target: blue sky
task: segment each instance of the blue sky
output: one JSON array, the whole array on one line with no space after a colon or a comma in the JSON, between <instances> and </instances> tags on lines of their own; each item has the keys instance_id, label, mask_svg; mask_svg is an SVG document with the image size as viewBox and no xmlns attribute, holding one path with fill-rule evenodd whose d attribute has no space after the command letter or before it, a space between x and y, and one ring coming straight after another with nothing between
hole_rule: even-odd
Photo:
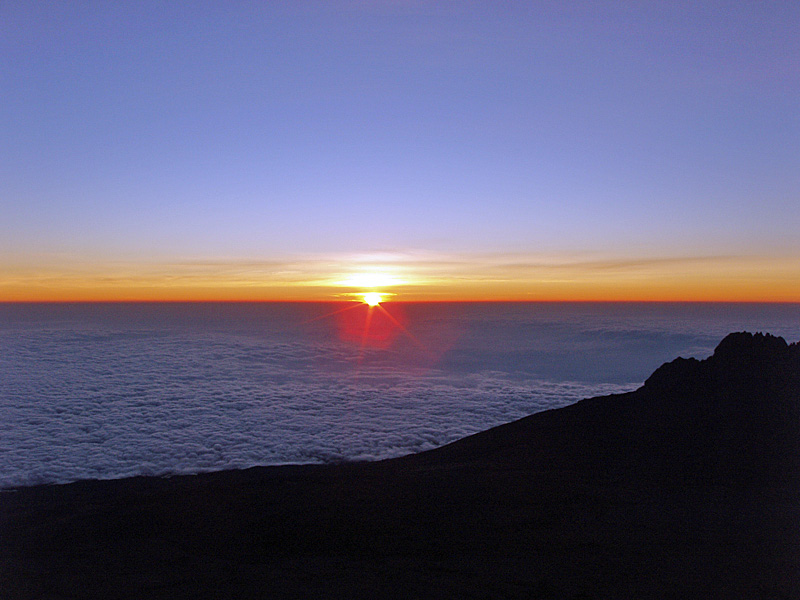
<instances>
[{"instance_id":1,"label":"blue sky","mask_svg":"<svg viewBox=\"0 0 800 600\"><path fill-rule=\"evenodd\" d=\"M458 280L479 287L488 264L628 264L633 259L663 266L637 273L641 286L683 277L684 261L708 260L713 275L719 261L752 265L732 274L753 289L783 289L781 298L800 297L800 208L800 5L784 2L653 2L632 4L593 2L336 2L198 3L124 2L108 3L2 3L0 11L0 206L0 293L13 300L33 288L46 295L66 280L97 286L121 269L164 289L190 274L181 264L227 265L205 273L204 289L238 285L224 273L247 271L251 288L262 278L265 298L278 287L371 268L413 271L419 263L437 263L437 284ZM533 267L497 277L534 294L542 274ZM573 269L571 277L592 279L598 272ZM766 270L777 274L757 283L752 274Z\"/></svg>"}]
</instances>

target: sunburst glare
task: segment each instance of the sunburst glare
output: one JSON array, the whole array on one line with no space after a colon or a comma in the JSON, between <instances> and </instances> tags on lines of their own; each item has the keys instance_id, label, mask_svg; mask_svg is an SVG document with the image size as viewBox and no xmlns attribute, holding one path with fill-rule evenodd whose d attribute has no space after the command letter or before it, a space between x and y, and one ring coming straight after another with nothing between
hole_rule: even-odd
<instances>
[{"instance_id":1,"label":"sunburst glare","mask_svg":"<svg viewBox=\"0 0 800 600\"><path fill-rule=\"evenodd\" d=\"M381 294L374 292L366 293L363 297L365 303L372 307L379 305L382 301L382 297Z\"/></svg>"}]
</instances>

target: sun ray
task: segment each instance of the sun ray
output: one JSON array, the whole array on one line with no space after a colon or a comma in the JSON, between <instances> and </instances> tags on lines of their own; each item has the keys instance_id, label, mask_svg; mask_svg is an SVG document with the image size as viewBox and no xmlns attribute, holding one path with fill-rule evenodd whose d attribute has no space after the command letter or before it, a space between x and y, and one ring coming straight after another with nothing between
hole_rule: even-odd
<instances>
[{"instance_id":1,"label":"sun ray","mask_svg":"<svg viewBox=\"0 0 800 600\"><path fill-rule=\"evenodd\" d=\"M346 327L340 334L358 343L357 372L366 359L367 347L383 347L392 343L391 340L398 334L406 337L427 357L435 358L433 353L410 332L402 322L382 305L388 297L394 294L372 290L368 288L358 293L352 293L351 296L357 296L361 300L351 301L348 305L310 319L303 323L309 323L329 317L340 315L361 307L365 309L363 322L359 317L356 321L362 321L354 331L352 327L357 324L351 319L347 320L352 325L339 325ZM386 325L376 322L376 309L380 311L380 320L385 319ZM391 333L391 329L386 330L387 325L397 333ZM373 332L374 328L378 326L378 331Z\"/></svg>"},{"instance_id":2,"label":"sun ray","mask_svg":"<svg viewBox=\"0 0 800 600\"><path fill-rule=\"evenodd\" d=\"M357 308L363 304L360 302L353 302L352 304L343 308L323 314L323 315L304 321L303 320L303 324L310 323L328 317L333 316L340 313Z\"/></svg>"},{"instance_id":3,"label":"sun ray","mask_svg":"<svg viewBox=\"0 0 800 600\"><path fill-rule=\"evenodd\" d=\"M367 310L367 313L363 332L361 342L358 359L358 364L361 365L364 355L364 351L367 341L371 322L374 310L374 306L370 305Z\"/></svg>"},{"instance_id":4,"label":"sun ray","mask_svg":"<svg viewBox=\"0 0 800 600\"><path fill-rule=\"evenodd\" d=\"M404 334L421 350L430 357L432 354L415 336L392 315L386 310L386 308L379 304L377 307L400 331Z\"/></svg>"}]
</instances>

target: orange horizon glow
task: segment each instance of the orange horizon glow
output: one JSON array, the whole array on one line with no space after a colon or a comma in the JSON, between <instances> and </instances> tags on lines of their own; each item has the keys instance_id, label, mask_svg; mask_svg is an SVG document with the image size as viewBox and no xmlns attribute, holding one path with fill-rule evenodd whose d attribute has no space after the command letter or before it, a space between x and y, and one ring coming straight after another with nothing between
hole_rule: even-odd
<instances>
[{"instance_id":1,"label":"orange horizon glow","mask_svg":"<svg viewBox=\"0 0 800 600\"><path fill-rule=\"evenodd\" d=\"M648 290L633 291L623 290L619 293L593 293L589 290L582 290L578 293L566 294L529 293L521 294L509 294L493 293L489 290L470 290L463 292L440 290L428 293L420 292L409 292L397 293L393 298L382 298L378 305L388 302L443 302L635 302L760 303L800 303L800 295L790 290L772 290L768 294L762 289L755 293L751 290L730 290L727 294L705 289L655 293ZM332 303L354 302L352 298L342 297L338 294L294 294L289 290L273 290L254 293L248 290L140 290L134 291L112 290L75 291L69 290L49 290L50 293L31 293L26 290L18 293L0 295L0 303L140 303L155 302L178 303L228 302L232 303L265 302L313 303L323 302Z\"/></svg>"},{"instance_id":2,"label":"orange horizon glow","mask_svg":"<svg viewBox=\"0 0 800 600\"><path fill-rule=\"evenodd\" d=\"M365 301L367 294L379 294L379 302L719 302L800 303L800 257L709 257L583 260L554 257L493 256L398 258L391 264L378 264L362 257L360 263L339 258L260 263L242 261L168 264L102 263L0 266L0 302L308 302Z\"/></svg>"},{"instance_id":3,"label":"orange horizon glow","mask_svg":"<svg viewBox=\"0 0 800 600\"><path fill-rule=\"evenodd\" d=\"M671 288L666 285L636 286L612 285L594 286L585 284L570 286L484 286L478 285L444 286L430 286L387 292L381 290L375 293L381 297L376 304L393 302L739 302L762 303L799 303L800 295L796 286L766 288L754 285L724 286L676 286ZM335 289L259 288L213 287L107 288L0 289L0 303L124 302L360 302L370 304L366 299L367 292L344 292Z\"/></svg>"}]
</instances>

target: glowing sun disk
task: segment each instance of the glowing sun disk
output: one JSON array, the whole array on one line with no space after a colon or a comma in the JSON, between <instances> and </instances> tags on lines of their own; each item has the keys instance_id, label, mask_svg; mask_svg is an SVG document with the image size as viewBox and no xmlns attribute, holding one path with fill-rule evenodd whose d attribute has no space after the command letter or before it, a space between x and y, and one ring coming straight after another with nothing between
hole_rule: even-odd
<instances>
[{"instance_id":1,"label":"glowing sun disk","mask_svg":"<svg viewBox=\"0 0 800 600\"><path fill-rule=\"evenodd\" d=\"M364 294L364 302L370 306L375 306L379 305L382 300L382 298L380 294L373 292Z\"/></svg>"}]
</instances>

